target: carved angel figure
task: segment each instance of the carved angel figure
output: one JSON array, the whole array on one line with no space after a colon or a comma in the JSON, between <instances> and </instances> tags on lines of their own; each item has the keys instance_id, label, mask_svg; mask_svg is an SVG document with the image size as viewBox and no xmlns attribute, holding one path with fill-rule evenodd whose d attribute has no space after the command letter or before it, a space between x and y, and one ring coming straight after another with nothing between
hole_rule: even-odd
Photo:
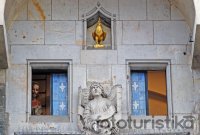
<instances>
[{"instance_id":1,"label":"carved angel figure","mask_svg":"<svg viewBox=\"0 0 200 135\"><path fill-rule=\"evenodd\" d=\"M119 114L121 110L120 109L121 107L119 103L121 100L120 95L122 86L118 85L115 86L111 89L109 94L106 94L103 87L99 83L95 82L93 82L90 87L88 93L86 89L85 90L79 89L80 93L79 98L80 96L79 109L79 125L80 129L84 131L87 135L116 135L119 131L115 125L112 121L115 116L115 115ZM117 104L117 100L119 100L118 102ZM82 100L85 99L85 101Z\"/></svg>"}]
</instances>

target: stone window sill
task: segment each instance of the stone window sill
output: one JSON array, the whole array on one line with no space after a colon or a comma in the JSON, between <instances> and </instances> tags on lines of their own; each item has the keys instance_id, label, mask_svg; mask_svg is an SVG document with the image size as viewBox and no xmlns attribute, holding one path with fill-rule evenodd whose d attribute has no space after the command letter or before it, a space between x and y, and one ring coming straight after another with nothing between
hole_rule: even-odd
<instances>
[{"instance_id":1,"label":"stone window sill","mask_svg":"<svg viewBox=\"0 0 200 135\"><path fill-rule=\"evenodd\" d=\"M69 116L53 116L49 115L43 116L39 115L41 116L33 116L33 115L29 117L29 122L48 122L63 123L70 122Z\"/></svg>"}]
</instances>

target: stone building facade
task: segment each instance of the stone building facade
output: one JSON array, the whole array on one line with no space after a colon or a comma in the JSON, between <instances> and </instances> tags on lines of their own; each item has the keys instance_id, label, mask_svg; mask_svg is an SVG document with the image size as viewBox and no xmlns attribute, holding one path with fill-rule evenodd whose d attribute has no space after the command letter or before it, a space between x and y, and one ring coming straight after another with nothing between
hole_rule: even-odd
<instances>
[{"instance_id":1,"label":"stone building facade","mask_svg":"<svg viewBox=\"0 0 200 135\"><path fill-rule=\"evenodd\" d=\"M194 6L189 10L192 15L184 12L188 10L187 4L183 9L185 3L177 0L90 0L16 0L15 2L7 0L4 14L5 22L3 30L0 34L0 50L2 58L0 60L0 134L4 135L23 134L51 133L64 134L82 134L77 126L78 90L79 86L86 88L88 82L95 81L111 85L121 84L123 89L122 94L122 114L125 120L131 114L130 110L131 104L129 100L131 96L130 89L130 69L137 67L143 70L163 68L163 63L166 71L168 116L181 116L188 115L197 117L200 111L199 106L200 99L199 92L200 85L199 84L200 77L198 56L198 25L195 24ZM48 62L61 69L66 62L69 81L68 89L69 93L68 100L69 117L67 121L51 116L37 116L33 118L31 114L31 78L32 72L35 67L34 63L43 65L43 69ZM112 25L110 34L111 38L111 49L87 49L85 46L90 35L86 33L87 14L95 12L94 8L100 12L105 12L105 15L111 18ZM181 129L164 129L160 130L152 129L142 129L137 132L128 128L121 130L121 134L199 134L198 125L198 120L195 120L195 125L193 129L188 131ZM162 120L163 116L156 116Z\"/></svg>"}]
</instances>

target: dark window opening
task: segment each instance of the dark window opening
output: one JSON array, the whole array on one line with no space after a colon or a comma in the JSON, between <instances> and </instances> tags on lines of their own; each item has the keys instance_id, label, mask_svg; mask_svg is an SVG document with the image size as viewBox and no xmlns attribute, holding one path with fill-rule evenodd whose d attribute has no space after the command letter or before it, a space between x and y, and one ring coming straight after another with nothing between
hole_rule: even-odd
<instances>
[{"instance_id":1,"label":"dark window opening","mask_svg":"<svg viewBox=\"0 0 200 135\"><path fill-rule=\"evenodd\" d=\"M68 115L68 75L67 70L61 69L32 69L32 101L31 114L34 115L49 115L64 116Z\"/></svg>"}]
</instances>

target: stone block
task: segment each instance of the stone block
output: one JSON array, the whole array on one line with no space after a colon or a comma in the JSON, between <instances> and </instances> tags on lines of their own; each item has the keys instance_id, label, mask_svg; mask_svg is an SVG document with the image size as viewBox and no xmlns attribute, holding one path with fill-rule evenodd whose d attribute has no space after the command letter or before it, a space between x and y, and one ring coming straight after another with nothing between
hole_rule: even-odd
<instances>
[{"instance_id":1,"label":"stone block","mask_svg":"<svg viewBox=\"0 0 200 135\"><path fill-rule=\"evenodd\" d=\"M24 112L13 112L15 113L10 113L9 117L9 121L12 123L15 123L20 121L21 122L26 122L26 113Z\"/></svg>"},{"instance_id":2,"label":"stone block","mask_svg":"<svg viewBox=\"0 0 200 135\"><path fill-rule=\"evenodd\" d=\"M171 20L185 20L184 16L182 14L178 8L176 7L178 6L172 5L171 8Z\"/></svg>"},{"instance_id":3,"label":"stone block","mask_svg":"<svg viewBox=\"0 0 200 135\"><path fill-rule=\"evenodd\" d=\"M185 54L184 56L184 52L186 52L186 45L157 45L157 57L160 58L165 59L169 59L171 60L171 64L189 64L189 60L191 55L187 52L186 56Z\"/></svg>"},{"instance_id":4,"label":"stone block","mask_svg":"<svg viewBox=\"0 0 200 135\"><path fill-rule=\"evenodd\" d=\"M76 89L75 92L77 92L79 86L83 87L81 88L86 88L87 87L86 82L86 67L88 66L81 64L83 65L74 65L73 68L73 76L74 74L73 79L74 88Z\"/></svg>"},{"instance_id":5,"label":"stone block","mask_svg":"<svg viewBox=\"0 0 200 135\"><path fill-rule=\"evenodd\" d=\"M189 65L172 65L171 68L171 81L173 82L172 85L172 93L173 99L172 103L174 104L174 112L179 113L190 113L192 112L194 108L194 104L193 100L195 96L194 93L193 79L192 72ZM183 105L184 102L184 107ZM185 102L186 101L188 102Z\"/></svg>"},{"instance_id":6,"label":"stone block","mask_svg":"<svg viewBox=\"0 0 200 135\"><path fill-rule=\"evenodd\" d=\"M117 46L122 44L122 37L123 33L122 35L123 31L123 24L122 26L123 22L121 21L116 21L116 34L115 32L116 36L115 39Z\"/></svg>"},{"instance_id":7,"label":"stone block","mask_svg":"<svg viewBox=\"0 0 200 135\"><path fill-rule=\"evenodd\" d=\"M153 44L153 22L151 21L124 21L123 24L123 44Z\"/></svg>"},{"instance_id":8,"label":"stone block","mask_svg":"<svg viewBox=\"0 0 200 135\"><path fill-rule=\"evenodd\" d=\"M27 59L41 59L45 60L52 59L52 60L57 59L68 59L72 60L73 64L77 64L80 63L80 46L72 45L35 45L31 45L29 46L12 46L11 49L11 63L16 64L25 64L27 63ZM26 54L23 53L26 52Z\"/></svg>"},{"instance_id":9,"label":"stone block","mask_svg":"<svg viewBox=\"0 0 200 135\"><path fill-rule=\"evenodd\" d=\"M174 112L176 115L176 113L180 114L187 113L185 114L190 114L194 111L195 103L187 100L188 99L176 99L174 100L173 101Z\"/></svg>"},{"instance_id":10,"label":"stone block","mask_svg":"<svg viewBox=\"0 0 200 135\"><path fill-rule=\"evenodd\" d=\"M134 46L129 46L121 45L123 46L118 46L118 64L126 64L126 60L131 59L151 59L155 58L155 59L157 58L156 51L157 51L156 46L148 45L136 45L133 47Z\"/></svg>"},{"instance_id":11,"label":"stone block","mask_svg":"<svg viewBox=\"0 0 200 135\"><path fill-rule=\"evenodd\" d=\"M170 4L168 0L147 0L147 16L148 20L170 20Z\"/></svg>"},{"instance_id":12,"label":"stone block","mask_svg":"<svg viewBox=\"0 0 200 135\"><path fill-rule=\"evenodd\" d=\"M14 7L11 7L16 9L13 11L16 11L15 14L14 18L11 18L11 19L19 21L20 20L28 20L28 7L27 9L28 5L28 0L26 1L21 2L18 6ZM8 20L10 19L9 17Z\"/></svg>"},{"instance_id":13,"label":"stone block","mask_svg":"<svg viewBox=\"0 0 200 135\"><path fill-rule=\"evenodd\" d=\"M51 0L29 0L28 5L28 20L40 20L44 21L47 20L51 20Z\"/></svg>"},{"instance_id":14,"label":"stone block","mask_svg":"<svg viewBox=\"0 0 200 135\"><path fill-rule=\"evenodd\" d=\"M123 46L118 46L118 64L125 64L125 61L129 59L150 60L170 60L172 64L183 64L188 65L188 59L191 57L188 55L184 55L183 52L184 52L186 47L183 45L133 45L135 46L121 45Z\"/></svg>"},{"instance_id":15,"label":"stone block","mask_svg":"<svg viewBox=\"0 0 200 135\"><path fill-rule=\"evenodd\" d=\"M25 65L12 65L7 71L7 79L6 96L6 110L7 112L18 113L25 113L26 111L26 104L27 84L27 66Z\"/></svg>"},{"instance_id":16,"label":"stone block","mask_svg":"<svg viewBox=\"0 0 200 135\"><path fill-rule=\"evenodd\" d=\"M146 20L146 0L119 0L119 12L120 20Z\"/></svg>"},{"instance_id":17,"label":"stone block","mask_svg":"<svg viewBox=\"0 0 200 135\"><path fill-rule=\"evenodd\" d=\"M113 85L117 85L118 84L122 85L122 113L123 113L127 114L128 108L127 109L128 97L127 99L128 92L127 87L130 87L128 86L127 85L127 79L126 74L127 76L126 70L127 66L125 64L123 65L112 65L112 81Z\"/></svg>"},{"instance_id":18,"label":"stone block","mask_svg":"<svg viewBox=\"0 0 200 135\"><path fill-rule=\"evenodd\" d=\"M126 86L126 80L127 82L126 78L127 80L126 73L127 75L126 70L127 66L125 64L123 65L112 65L112 81L113 85L121 84L124 90Z\"/></svg>"},{"instance_id":19,"label":"stone block","mask_svg":"<svg viewBox=\"0 0 200 135\"><path fill-rule=\"evenodd\" d=\"M189 39L189 35L190 31L189 26L185 23L187 22L181 21L158 21L154 22L154 43L157 44L188 44Z\"/></svg>"},{"instance_id":20,"label":"stone block","mask_svg":"<svg viewBox=\"0 0 200 135\"><path fill-rule=\"evenodd\" d=\"M93 81L102 82L106 82L110 83L111 81L111 66L109 65L87 65L87 81Z\"/></svg>"},{"instance_id":21,"label":"stone block","mask_svg":"<svg viewBox=\"0 0 200 135\"><path fill-rule=\"evenodd\" d=\"M96 7L98 2L99 2L102 7L109 12L113 14L119 15L118 14L118 0L80 0L79 3L79 19L81 19L83 14L86 14L87 13Z\"/></svg>"},{"instance_id":22,"label":"stone block","mask_svg":"<svg viewBox=\"0 0 200 135\"><path fill-rule=\"evenodd\" d=\"M73 102L73 107L70 109L73 109L73 114L77 114L77 110L78 100L76 99L80 98L78 96L78 89L81 85L81 88L85 88L87 87L86 84L86 65L73 65L73 80L72 85L73 83L73 89L72 98L76 100L72 100Z\"/></svg>"},{"instance_id":23,"label":"stone block","mask_svg":"<svg viewBox=\"0 0 200 135\"><path fill-rule=\"evenodd\" d=\"M81 50L81 64L116 64L117 62L117 51L113 50Z\"/></svg>"},{"instance_id":24,"label":"stone block","mask_svg":"<svg viewBox=\"0 0 200 135\"><path fill-rule=\"evenodd\" d=\"M44 22L40 21L30 21L32 22L24 21L15 21L12 25L8 30L8 40L9 44L44 44Z\"/></svg>"},{"instance_id":25,"label":"stone block","mask_svg":"<svg viewBox=\"0 0 200 135\"><path fill-rule=\"evenodd\" d=\"M83 30L83 22L81 21L76 21L76 39L75 44L81 46L84 44Z\"/></svg>"},{"instance_id":26,"label":"stone block","mask_svg":"<svg viewBox=\"0 0 200 135\"><path fill-rule=\"evenodd\" d=\"M46 22L45 29L45 44L75 44L75 21L48 21L50 22Z\"/></svg>"},{"instance_id":27,"label":"stone block","mask_svg":"<svg viewBox=\"0 0 200 135\"><path fill-rule=\"evenodd\" d=\"M78 20L78 0L52 0L52 20Z\"/></svg>"}]
</instances>

